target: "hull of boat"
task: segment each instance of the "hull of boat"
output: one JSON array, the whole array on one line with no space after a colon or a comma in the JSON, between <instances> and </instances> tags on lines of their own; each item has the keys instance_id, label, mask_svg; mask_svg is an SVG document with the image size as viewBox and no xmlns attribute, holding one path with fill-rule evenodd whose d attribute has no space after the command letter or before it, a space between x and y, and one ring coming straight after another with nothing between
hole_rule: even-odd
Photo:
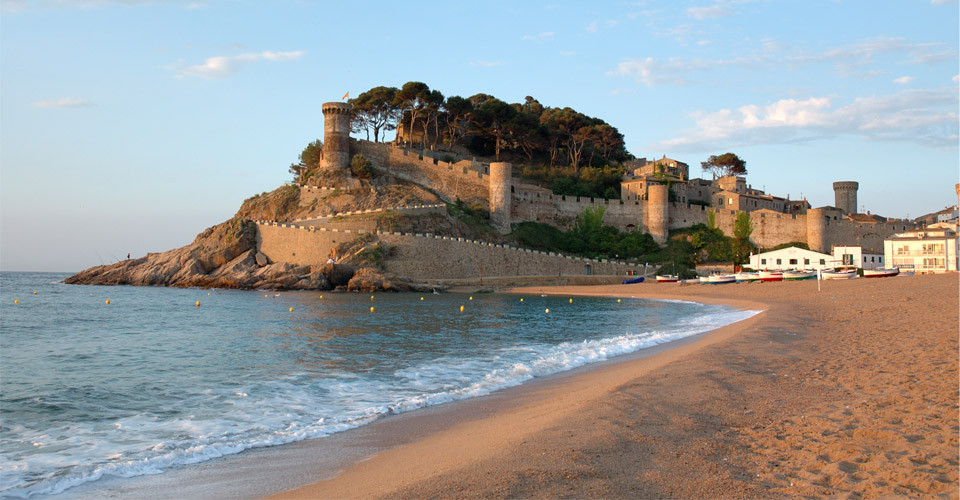
<instances>
[{"instance_id":1,"label":"hull of boat","mask_svg":"<svg viewBox=\"0 0 960 500\"><path fill-rule=\"evenodd\" d=\"M756 281L760 279L759 274L757 273L739 273L735 275L735 281L738 283L743 282Z\"/></svg>"},{"instance_id":2,"label":"hull of boat","mask_svg":"<svg viewBox=\"0 0 960 500\"><path fill-rule=\"evenodd\" d=\"M656 276L656 282L659 283L674 283L678 281L678 277L676 276L669 275L665 276Z\"/></svg>"},{"instance_id":3,"label":"hull of boat","mask_svg":"<svg viewBox=\"0 0 960 500\"><path fill-rule=\"evenodd\" d=\"M866 270L866 268L863 272L863 278L871 278L890 277L895 276L899 274L899 269L880 269Z\"/></svg>"},{"instance_id":4,"label":"hull of boat","mask_svg":"<svg viewBox=\"0 0 960 500\"><path fill-rule=\"evenodd\" d=\"M708 284L718 284L735 283L735 275L716 275L708 277Z\"/></svg>"},{"instance_id":5,"label":"hull of boat","mask_svg":"<svg viewBox=\"0 0 960 500\"><path fill-rule=\"evenodd\" d=\"M783 272L763 271L759 272L759 279L766 282L771 281L783 281Z\"/></svg>"},{"instance_id":6,"label":"hull of boat","mask_svg":"<svg viewBox=\"0 0 960 500\"><path fill-rule=\"evenodd\" d=\"M815 272L789 271L787 271L782 274L784 280L789 280L793 281L798 280L813 279L817 277Z\"/></svg>"},{"instance_id":7,"label":"hull of boat","mask_svg":"<svg viewBox=\"0 0 960 500\"><path fill-rule=\"evenodd\" d=\"M826 280L834 280L851 279L857 277L856 271L835 272L833 271L824 271L822 274L822 278Z\"/></svg>"}]
</instances>

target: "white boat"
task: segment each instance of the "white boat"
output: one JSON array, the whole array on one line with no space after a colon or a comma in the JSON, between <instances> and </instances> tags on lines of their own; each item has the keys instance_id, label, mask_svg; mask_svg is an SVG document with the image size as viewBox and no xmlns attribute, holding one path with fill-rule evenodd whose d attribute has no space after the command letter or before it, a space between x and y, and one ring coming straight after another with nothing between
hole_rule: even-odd
<instances>
[{"instance_id":1,"label":"white boat","mask_svg":"<svg viewBox=\"0 0 960 500\"><path fill-rule=\"evenodd\" d=\"M763 270L759 272L759 276L760 280L765 282L770 281L783 281L783 273L780 271L773 271Z\"/></svg>"},{"instance_id":2,"label":"white boat","mask_svg":"<svg viewBox=\"0 0 960 500\"><path fill-rule=\"evenodd\" d=\"M678 281L678 277L674 275L656 275L656 283L674 283Z\"/></svg>"},{"instance_id":3,"label":"white boat","mask_svg":"<svg viewBox=\"0 0 960 500\"><path fill-rule=\"evenodd\" d=\"M896 276L899 274L899 269L863 269L863 278L874 278Z\"/></svg>"},{"instance_id":4,"label":"white boat","mask_svg":"<svg viewBox=\"0 0 960 500\"><path fill-rule=\"evenodd\" d=\"M850 279L855 278L857 275L856 270L837 271L833 271L823 270L822 273L822 277L824 280L831 279L829 280Z\"/></svg>"},{"instance_id":5,"label":"white boat","mask_svg":"<svg viewBox=\"0 0 960 500\"><path fill-rule=\"evenodd\" d=\"M756 281L760 279L759 273L755 272L739 272L734 275L737 283L743 282Z\"/></svg>"},{"instance_id":6,"label":"white boat","mask_svg":"<svg viewBox=\"0 0 960 500\"><path fill-rule=\"evenodd\" d=\"M698 278L699 283L704 284L710 283L709 282L709 277L707 276L702 276Z\"/></svg>"},{"instance_id":7,"label":"white boat","mask_svg":"<svg viewBox=\"0 0 960 500\"><path fill-rule=\"evenodd\" d=\"M719 274L715 275L708 276L708 284L720 284L733 283L736 281L735 276L730 274Z\"/></svg>"},{"instance_id":8,"label":"white boat","mask_svg":"<svg viewBox=\"0 0 960 500\"><path fill-rule=\"evenodd\" d=\"M789 271L784 271L782 274L783 280L799 280L812 279L816 278L816 271L807 271L791 270Z\"/></svg>"}]
</instances>

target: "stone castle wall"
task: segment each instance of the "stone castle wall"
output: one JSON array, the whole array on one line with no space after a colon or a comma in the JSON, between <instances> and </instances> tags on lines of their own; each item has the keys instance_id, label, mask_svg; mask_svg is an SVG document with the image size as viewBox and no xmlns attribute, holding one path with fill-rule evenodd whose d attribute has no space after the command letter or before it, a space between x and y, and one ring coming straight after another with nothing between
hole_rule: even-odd
<instances>
[{"instance_id":1,"label":"stone castle wall","mask_svg":"<svg viewBox=\"0 0 960 500\"><path fill-rule=\"evenodd\" d=\"M420 234L355 231L320 228L258 221L258 250L267 256L271 262L286 262L298 265L323 264L339 244L351 241L364 234L375 234L380 241L394 247L395 254L386 261L386 271L420 280L470 278L486 276L521 276L626 275L628 271L642 271L642 266L620 262L579 258L460 238Z\"/></svg>"},{"instance_id":2,"label":"stone castle wall","mask_svg":"<svg viewBox=\"0 0 960 500\"><path fill-rule=\"evenodd\" d=\"M449 203L458 198L463 200L476 199L489 200L489 166L467 160L451 163L423 155L418 151L395 147L385 143L376 143L352 139L351 144L351 154L362 154L379 171L422 186L426 186L435 191Z\"/></svg>"}]
</instances>

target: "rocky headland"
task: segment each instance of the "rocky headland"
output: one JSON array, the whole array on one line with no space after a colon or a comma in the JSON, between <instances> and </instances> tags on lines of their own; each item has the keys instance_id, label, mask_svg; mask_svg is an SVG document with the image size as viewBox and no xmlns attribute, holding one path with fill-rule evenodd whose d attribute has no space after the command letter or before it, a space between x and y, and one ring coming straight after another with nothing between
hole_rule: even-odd
<instances>
[{"instance_id":1,"label":"rocky headland","mask_svg":"<svg viewBox=\"0 0 960 500\"><path fill-rule=\"evenodd\" d=\"M257 229L254 220L288 221L312 217L321 217L344 211L418 203L435 203L439 200L431 193L417 187L390 182L379 185L365 184L333 193L320 202L300 207L300 188L289 185L247 199L232 219L202 231L189 245L159 253L150 253L143 257L90 268L66 279L69 284L193 287L240 289L378 291L429 291L432 287L412 282L385 272L377 263L365 258L378 243L372 238L362 238L344 243L337 253L337 261L314 265L295 265L283 262L271 262L264 254L257 252ZM406 218L393 214L378 222L390 230L414 230L424 223L423 218ZM455 234L468 230L447 217L436 217L429 224L444 232Z\"/></svg>"}]
</instances>

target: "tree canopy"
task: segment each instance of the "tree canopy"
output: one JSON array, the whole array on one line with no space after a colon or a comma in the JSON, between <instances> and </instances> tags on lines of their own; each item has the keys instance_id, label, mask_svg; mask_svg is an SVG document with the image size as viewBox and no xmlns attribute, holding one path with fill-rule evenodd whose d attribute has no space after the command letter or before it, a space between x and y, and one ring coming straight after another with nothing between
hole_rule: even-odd
<instances>
[{"instance_id":1,"label":"tree canopy","mask_svg":"<svg viewBox=\"0 0 960 500\"><path fill-rule=\"evenodd\" d=\"M728 152L720 155L711 155L706 162L701 162L702 170L711 172L717 177L722 177L730 175L747 175L746 162L733 153Z\"/></svg>"}]
</instances>

